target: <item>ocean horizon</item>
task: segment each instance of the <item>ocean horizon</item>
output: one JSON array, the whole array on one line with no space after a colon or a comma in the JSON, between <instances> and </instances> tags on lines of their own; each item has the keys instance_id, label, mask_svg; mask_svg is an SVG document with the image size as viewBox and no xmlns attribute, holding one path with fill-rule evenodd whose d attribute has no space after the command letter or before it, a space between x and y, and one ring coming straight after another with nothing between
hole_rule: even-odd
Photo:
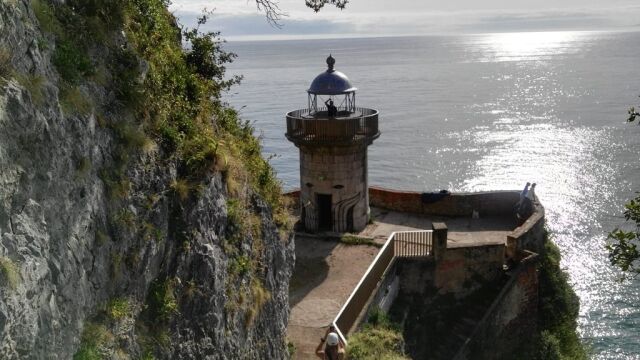
<instances>
[{"instance_id":1,"label":"ocean horizon","mask_svg":"<svg viewBox=\"0 0 640 360\"><path fill-rule=\"evenodd\" d=\"M635 150L640 144L640 127L625 123L627 108L638 104L640 73L634 72L640 53L640 33L635 31L534 32L267 41L230 41L225 48L238 54L236 61L228 67L229 74L243 74L243 83L233 88L225 99L240 112L241 117L252 122L286 190L299 187L298 150L284 138L286 112L306 107L306 90L314 77L325 69L325 59L330 53L336 60L336 69L345 73L357 88L357 105L379 109L382 136L369 148L369 184L397 189L432 191L443 189L466 192L522 188L526 182L536 182L538 195L547 211L547 225L563 256L562 263L580 300L579 333L597 359L640 359L640 341L636 329L640 326L639 281L617 282L620 272L609 265L605 248L607 233L624 223L623 206L640 188L640 168Z\"/></svg>"}]
</instances>

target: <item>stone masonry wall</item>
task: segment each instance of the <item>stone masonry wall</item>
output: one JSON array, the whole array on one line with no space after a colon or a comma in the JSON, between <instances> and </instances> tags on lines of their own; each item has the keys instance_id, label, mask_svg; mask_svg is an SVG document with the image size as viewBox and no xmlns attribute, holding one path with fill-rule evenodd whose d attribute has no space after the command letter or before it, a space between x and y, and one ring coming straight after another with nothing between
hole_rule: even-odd
<instances>
[{"instance_id":1,"label":"stone masonry wall","mask_svg":"<svg viewBox=\"0 0 640 360\"><path fill-rule=\"evenodd\" d=\"M360 231L367 225L369 205L367 187L367 159L366 148L347 148L340 152L301 148L300 154L301 204L304 208L304 218L305 228L311 231L316 231L318 227L316 194L327 194L332 196L332 214L333 232Z\"/></svg>"},{"instance_id":2,"label":"stone masonry wall","mask_svg":"<svg viewBox=\"0 0 640 360\"><path fill-rule=\"evenodd\" d=\"M538 293L538 279L536 265L538 255L530 253L512 273L511 277L480 322L474 332L459 351L454 360L476 359L481 360L506 359L517 358L517 352L532 334L536 334Z\"/></svg>"}]
</instances>

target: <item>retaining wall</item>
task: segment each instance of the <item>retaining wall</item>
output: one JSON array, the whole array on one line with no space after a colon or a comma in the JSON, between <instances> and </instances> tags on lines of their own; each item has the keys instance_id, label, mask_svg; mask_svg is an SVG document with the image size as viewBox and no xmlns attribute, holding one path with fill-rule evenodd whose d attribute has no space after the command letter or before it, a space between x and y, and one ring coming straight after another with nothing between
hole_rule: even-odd
<instances>
[{"instance_id":1,"label":"retaining wall","mask_svg":"<svg viewBox=\"0 0 640 360\"><path fill-rule=\"evenodd\" d=\"M459 351L456 360L510 358L510 352L527 340L535 332L538 295L538 281L535 265L538 253L543 251L545 233L544 224L544 209L536 198L531 216L508 235L504 244L499 244L452 248L437 251L436 262L421 263L404 260L385 270L392 257L383 248L378 256L387 257L384 266L374 267L375 276L364 280L362 289L351 296L357 300L349 299L334 322L346 335L356 328L373 306L382 303L389 304L389 292L395 291L397 285L404 294L427 293L428 288L436 287L439 293L452 293L458 298L466 296L487 281L494 279L502 274L505 262L514 268L509 279L498 295L472 335ZM519 199L519 191L500 191L473 193L461 193L440 195L406 191L398 191L377 187L369 187L369 205L393 211L449 217L471 216L473 211L477 211L481 217L489 215L515 216L514 207ZM299 199L299 190L285 194L295 200Z\"/></svg>"},{"instance_id":2,"label":"retaining wall","mask_svg":"<svg viewBox=\"0 0 640 360\"><path fill-rule=\"evenodd\" d=\"M503 271L503 267L505 260L505 246L500 244L458 248L449 248L442 260L437 262L435 269L434 284L440 294L449 293L453 293L457 299L465 296L476 290L484 284L498 278Z\"/></svg>"},{"instance_id":3,"label":"retaining wall","mask_svg":"<svg viewBox=\"0 0 640 360\"><path fill-rule=\"evenodd\" d=\"M457 298L461 298L473 292L485 284L498 278L503 273L504 255L504 245L485 245L483 246L448 249L443 258L438 261L431 261L404 259L398 261L398 274L400 278L400 288L403 296L434 294L434 290L441 295L451 293Z\"/></svg>"},{"instance_id":4,"label":"retaining wall","mask_svg":"<svg viewBox=\"0 0 640 360\"><path fill-rule=\"evenodd\" d=\"M465 342L453 360L465 360L469 359L480 360L509 359L518 357L517 350L522 348L537 330L538 277L536 267L538 255L527 251L517 268L513 270L510 278L481 320L472 334Z\"/></svg>"}]
</instances>

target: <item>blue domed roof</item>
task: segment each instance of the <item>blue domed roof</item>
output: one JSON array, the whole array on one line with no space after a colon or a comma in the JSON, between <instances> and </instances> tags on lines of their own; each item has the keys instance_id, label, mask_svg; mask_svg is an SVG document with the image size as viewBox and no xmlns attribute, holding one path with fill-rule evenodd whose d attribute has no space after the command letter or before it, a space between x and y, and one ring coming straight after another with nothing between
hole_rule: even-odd
<instances>
[{"instance_id":1,"label":"blue domed roof","mask_svg":"<svg viewBox=\"0 0 640 360\"><path fill-rule=\"evenodd\" d=\"M341 72L333 69L335 62L334 58L330 55L327 59L328 69L324 72L318 75L312 82L310 87L307 91L312 94L323 95L336 95L354 92L357 90L351 83L347 76Z\"/></svg>"}]
</instances>

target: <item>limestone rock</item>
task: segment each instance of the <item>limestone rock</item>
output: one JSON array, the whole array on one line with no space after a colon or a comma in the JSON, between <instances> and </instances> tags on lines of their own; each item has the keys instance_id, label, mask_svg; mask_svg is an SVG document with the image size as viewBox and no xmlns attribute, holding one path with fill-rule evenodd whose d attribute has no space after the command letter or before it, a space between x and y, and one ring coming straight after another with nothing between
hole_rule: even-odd
<instances>
[{"instance_id":1,"label":"limestone rock","mask_svg":"<svg viewBox=\"0 0 640 360\"><path fill-rule=\"evenodd\" d=\"M151 336L142 325L151 285L160 278L173 281L177 309L163 330L166 343L152 348L155 356L168 359L193 358L228 359L287 359L285 340L288 311L288 284L293 264L293 238L281 239L271 217L270 209L255 195L254 204L262 224L263 265L258 274L270 297L249 322L244 307L229 315L226 293L230 259L224 248L225 235L228 231L225 182L220 174L212 174L200 183L202 189L183 201L167 190L179 171L172 162L159 162L156 154L134 154L126 171L131 190L126 197L114 202L107 193L107 186L99 174L115 164L113 130L99 126L95 110L85 114L65 113L60 103L60 80L50 61L53 44L49 36L42 33L29 0L0 1L0 47L10 53L9 69L0 70L0 259L15 266L16 284L0 283L0 359L70 359L82 344L82 333L93 324L99 324L107 341L96 350L106 358L141 358L145 353L145 339ZM78 90L98 107L112 104L113 91L85 83ZM111 300L127 298L127 313L116 320L99 318ZM136 223L129 227L118 223L120 214L133 217ZM250 249L256 240L245 236L240 247ZM18 77L38 80L29 86ZM142 226L147 226L155 231L147 237ZM45 49L39 45L42 41L51 43ZM118 112L117 116L130 117L134 115Z\"/></svg>"}]
</instances>

